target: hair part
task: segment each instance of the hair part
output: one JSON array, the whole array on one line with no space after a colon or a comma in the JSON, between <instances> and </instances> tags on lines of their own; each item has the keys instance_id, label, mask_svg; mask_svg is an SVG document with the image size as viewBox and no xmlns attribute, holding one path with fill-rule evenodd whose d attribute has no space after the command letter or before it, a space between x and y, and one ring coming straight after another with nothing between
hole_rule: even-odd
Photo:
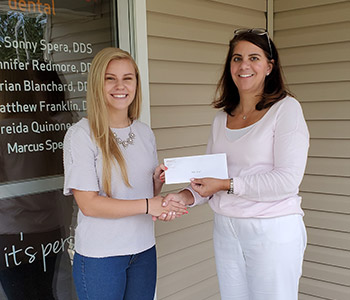
<instances>
[{"instance_id":1,"label":"hair part","mask_svg":"<svg viewBox=\"0 0 350 300\"><path fill-rule=\"evenodd\" d=\"M277 102L281 100L288 95L292 95L285 86L283 73L278 53L273 41L269 38L268 34L259 35L251 32L245 32L235 36L230 40L228 53L226 59L222 75L218 82L216 90L215 98L212 104L215 108L222 108L226 113L231 114L240 103L240 97L238 89L232 78L231 71L231 62L235 46L241 41L246 41L255 45L263 50L267 60L272 64L272 69L269 75L265 79L263 92L260 100L256 105L256 110L261 110L270 107ZM271 47L271 54L268 39L269 39Z\"/></svg>"},{"instance_id":2,"label":"hair part","mask_svg":"<svg viewBox=\"0 0 350 300\"><path fill-rule=\"evenodd\" d=\"M134 60L129 53L118 48L108 47L97 53L93 60L89 71L87 85L87 115L92 134L96 142L102 153L103 165L102 179L104 192L109 196L111 195L111 178L112 166L113 164L116 168L118 164L125 185L131 187L128 178L126 162L122 154L111 130L109 126L109 118L107 102L104 90L106 68L112 60L127 60L131 62L134 67L137 83L135 97L133 101L128 108L128 116L132 121L138 119L140 115L141 105L142 100L141 93L141 87L139 71L137 66Z\"/></svg>"}]
</instances>

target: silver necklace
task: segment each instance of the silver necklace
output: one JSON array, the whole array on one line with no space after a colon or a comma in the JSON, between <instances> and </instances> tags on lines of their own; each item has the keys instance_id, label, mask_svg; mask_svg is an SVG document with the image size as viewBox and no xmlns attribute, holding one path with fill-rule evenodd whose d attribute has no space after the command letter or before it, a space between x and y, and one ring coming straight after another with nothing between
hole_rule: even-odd
<instances>
[{"instance_id":1,"label":"silver necklace","mask_svg":"<svg viewBox=\"0 0 350 300\"><path fill-rule=\"evenodd\" d=\"M249 114L253 112L254 110L255 112L255 107L254 109L250 111L246 114L245 113L242 117L243 120L246 120Z\"/></svg>"},{"instance_id":2,"label":"silver necklace","mask_svg":"<svg viewBox=\"0 0 350 300\"><path fill-rule=\"evenodd\" d=\"M127 139L123 140L117 136L116 132L112 131L116 141L118 144L123 146L125 150L129 145L133 145L135 140L136 136L132 131L131 124L130 126L130 131Z\"/></svg>"}]
</instances>

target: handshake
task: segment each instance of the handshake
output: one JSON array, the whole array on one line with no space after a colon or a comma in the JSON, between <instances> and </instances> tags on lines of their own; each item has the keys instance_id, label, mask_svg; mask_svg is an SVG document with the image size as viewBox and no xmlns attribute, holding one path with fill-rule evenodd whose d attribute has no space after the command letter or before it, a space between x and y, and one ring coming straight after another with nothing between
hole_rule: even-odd
<instances>
[{"instance_id":1,"label":"handshake","mask_svg":"<svg viewBox=\"0 0 350 300\"><path fill-rule=\"evenodd\" d=\"M153 220L169 221L188 213L187 206L194 204L194 196L190 190L185 189L177 193L173 193L169 194L164 197L160 196L156 196L150 200L149 213L153 216ZM190 186L192 191L193 191L203 198L207 198L220 191L227 191L230 189L231 179L224 179L207 177L205 178L191 178ZM154 179L156 194L159 193L164 181L165 173L167 169L162 163L156 168L153 179Z\"/></svg>"},{"instance_id":2,"label":"handshake","mask_svg":"<svg viewBox=\"0 0 350 300\"><path fill-rule=\"evenodd\" d=\"M158 195L165 181L165 172L168 168L164 164L160 164L155 170L153 176L154 188L156 196L150 199L149 198L149 203L148 212L152 217L153 221L159 220L166 221L170 221L185 214L188 214L187 205L193 204L194 200L192 193L188 190L183 190L178 193L174 193L166 195L165 197Z\"/></svg>"},{"instance_id":3,"label":"handshake","mask_svg":"<svg viewBox=\"0 0 350 300\"><path fill-rule=\"evenodd\" d=\"M170 221L183 215L188 213L187 209L187 205L193 204L193 198L192 193L188 190L184 190L178 193L169 194L164 197L160 196L157 196L151 199L150 200L150 209L149 211L154 221L159 220L166 221Z\"/></svg>"}]
</instances>

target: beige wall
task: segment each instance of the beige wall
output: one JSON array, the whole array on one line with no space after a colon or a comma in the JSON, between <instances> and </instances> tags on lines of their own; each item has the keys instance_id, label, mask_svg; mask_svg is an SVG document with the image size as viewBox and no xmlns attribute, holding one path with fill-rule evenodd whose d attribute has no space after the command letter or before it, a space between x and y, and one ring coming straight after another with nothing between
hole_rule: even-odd
<instances>
[{"instance_id":1,"label":"beige wall","mask_svg":"<svg viewBox=\"0 0 350 300\"><path fill-rule=\"evenodd\" d=\"M328 299L341 300L350 299L350 151L350 66L349 51L350 47L349 1L323 0L274 0L274 39L280 51L286 77L291 89L301 101L311 134L311 145L306 173L301 189L309 240L300 289L300 299ZM159 158L200 154L204 153L211 122L216 112L210 105L226 53L228 42L235 27L266 27L265 0L147 0L147 13L151 114L151 123L157 139ZM158 299L181 300L220 299L217 282L212 244L212 213L208 205L192 208L189 215L170 223L156 223L159 265L158 284ZM180 186L165 186L164 192L179 190Z\"/></svg>"},{"instance_id":2,"label":"beige wall","mask_svg":"<svg viewBox=\"0 0 350 300\"><path fill-rule=\"evenodd\" d=\"M350 133L350 1L316 0L303 1L275 0L274 5L275 16L274 21L274 40L280 50L282 62L289 86L302 104L311 135L311 143L307 168L301 188L301 192L308 234L308 245L305 257L303 275L300 286L300 299L327 299L350 300Z\"/></svg>"},{"instance_id":3,"label":"beige wall","mask_svg":"<svg viewBox=\"0 0 350 300\"><path fill-rule=\"evenodd\" d=\"M147 12L149 67L151 108L151 124L156 136L160 162L165 157L204 154L211 124L216 111L210 105L224 62L228 43L233 33L233 28L250 26L257 27L265 27L265 1L246 0L238 1L223 0L219 1L175 0L147 0L146 4ZM156 223L158 258L158 299L175 300L187 299L192 300L211 299L220 299L216 274L212 241L212 211L206 204L190 210L189 215L169 223ZM166 192L178 190L179 185L162 188Z\"/></svg>"}]
</instances>

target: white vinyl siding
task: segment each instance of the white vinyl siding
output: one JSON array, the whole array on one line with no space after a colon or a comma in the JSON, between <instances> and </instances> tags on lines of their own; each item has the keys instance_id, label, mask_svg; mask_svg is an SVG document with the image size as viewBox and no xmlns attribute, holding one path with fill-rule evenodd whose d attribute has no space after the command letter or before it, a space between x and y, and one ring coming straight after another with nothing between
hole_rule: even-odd
<instances>
[{"instance_id":1,"label":"white vinyl siding","mask_svg":"<svg viewBox=\"0 0 350 300\"><path fill-rule=\"evenodd\" d=\"M302 278L300 284L300 300L324 299L341 300L350 300L350 93L350 1L324 0L300 1L274 0L274 40L280 51L282 63L289 87L302 104L311 135L311 142L306 173L301 187L308 237L308 246L306 251Z\"/></svg>"}]
</instances>

